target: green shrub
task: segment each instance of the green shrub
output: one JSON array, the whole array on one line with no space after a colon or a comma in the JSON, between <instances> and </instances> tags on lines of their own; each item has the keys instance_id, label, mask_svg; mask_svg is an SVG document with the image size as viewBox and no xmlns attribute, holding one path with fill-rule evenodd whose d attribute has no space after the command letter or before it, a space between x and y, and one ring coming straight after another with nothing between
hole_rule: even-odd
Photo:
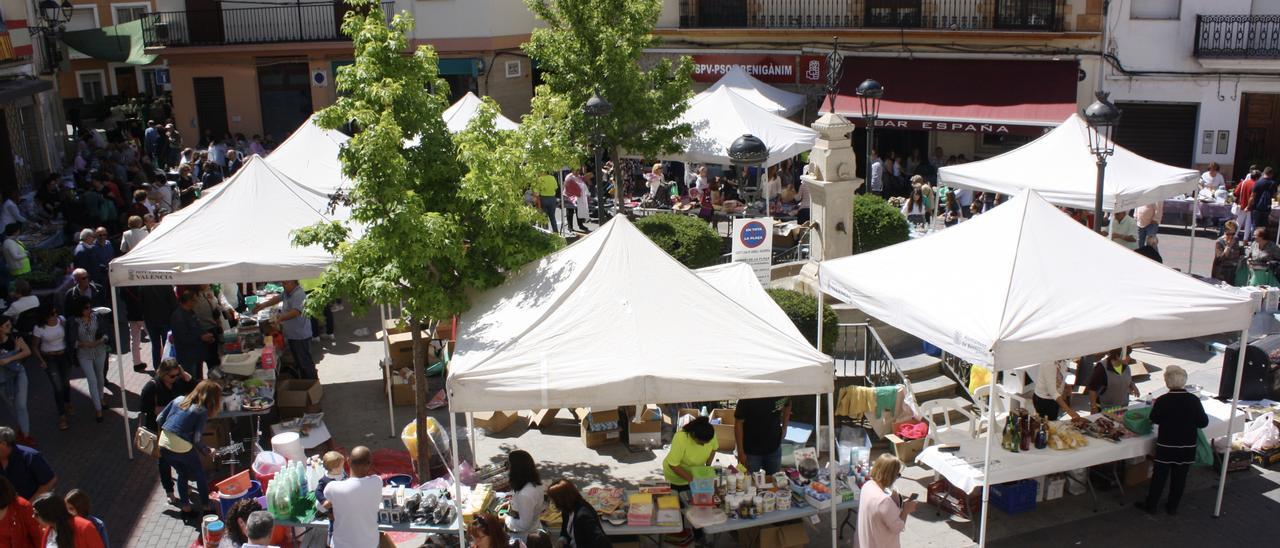
<instances>
[{"instance_id":1,"label":"green shrub","mask_svg":"<svg viewBox=\"0 0 1280 548\"><path fill-rule=\"evenodd\" d=\"M804 294L796 291L784 289L766 289L768 293L812 345L815 341L816 333L816 297ZM838 319L836 314L830 305L823 305L823 340L822 349L826 354L831 352L837 339Z\"/></svg>"},{"instance_id":2,"label":"green shrub","mask_svg":"<svg viewBox=\"0 0 1280 548\"><path fill-rule=\"evenodd\" d=\"M673 214L659 214L642 218L635 223L636 227L658 246L685 266L691 269L701 268L715 264L721 255L722 244L720 235L699 217Z\"/></svg>"},{"instance_id":3,"label":"green shrub","mask_svg":"<svg viewBox=\"0 0 1280 548\"><path fill-rule=\"evenodd\" d=\"M879 197L871 194L855 195L854 204L854 222L856 229L853 253L858 254L903 242L909 239L909 224L901 211Z\"/></svg>"}]
</instances>

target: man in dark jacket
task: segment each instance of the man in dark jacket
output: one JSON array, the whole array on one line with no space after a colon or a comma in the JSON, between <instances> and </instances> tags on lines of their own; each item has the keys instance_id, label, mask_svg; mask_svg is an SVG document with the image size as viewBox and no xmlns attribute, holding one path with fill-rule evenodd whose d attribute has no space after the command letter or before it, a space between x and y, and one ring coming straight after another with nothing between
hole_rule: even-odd
<instances>
[{"instance_id":1,"label":"man in dark jacket","mask_svg":"<svg viewBox=\"0 0 1280 548\"><path fill-rule=\"evenodd\" d=\"M178 302L172 286L142 286L137 288L143 320L151 344L152 362L157 368L163 359L163 349L169 332L171 328L170 323L171 319L178 307Z\"/></svg>"},{"instance_id":2,"label":"man in dark jacket","mask_svg":"<svg viewBox=\"0 0 1280 548\"><path fill-rule=\"evenodd\" d=\"M65 292L63 305L64 309L70 309L74 300L87 300L92 307L110 307L110 297L101 285L91 280L89 272L83 268L76 268L72 274L74 285Z\"/></svg>"},{"instance_id":3,"label":"man in dark jacket","mask_svg":"<svg viewBox=\"0 0 1280 548\"><path fill-rule=\"evenodd\" d=\"M202 364L206 355L206 344L213 341L213 335L201 330L193 310L196 298L194 292L184 291L178 301L178 307L173 313L170 320L170 326L177 360L196 382L203 380L203 369Z\"/></svg>"}]
</instances>

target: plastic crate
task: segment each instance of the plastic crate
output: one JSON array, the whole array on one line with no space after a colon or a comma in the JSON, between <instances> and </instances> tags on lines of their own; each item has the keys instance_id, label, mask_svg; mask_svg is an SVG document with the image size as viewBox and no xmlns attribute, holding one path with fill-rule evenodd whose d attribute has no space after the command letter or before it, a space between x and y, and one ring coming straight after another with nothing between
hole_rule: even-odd
<instances>
[{"instance_id":1,"label":"plastic crate","mask_svg":"<svg viewBox=\"0 0 1280 548\"><path fill-rule=\"evenodd\" d=\"M1036 505L1035 499L1038 486L1038 481L1031 479L992 486L990 490L990 501L991 505L1010 515L1021 513L1035 509Z\"/></svg>"}]
</instances>

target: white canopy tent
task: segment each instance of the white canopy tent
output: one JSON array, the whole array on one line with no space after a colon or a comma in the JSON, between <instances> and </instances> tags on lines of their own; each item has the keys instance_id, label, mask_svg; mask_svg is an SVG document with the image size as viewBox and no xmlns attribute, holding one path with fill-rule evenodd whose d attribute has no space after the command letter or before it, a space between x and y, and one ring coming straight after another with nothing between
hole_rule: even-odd
<instances>
[{"instance_id":1,"label":"white canopy tent","mask_svg":"<svg viewBox=\"0 0 1280 548\"><path fill-rule=\"evenodd\" d=\"M1170 269L1105 240L1062 213L1032 190L976 219L920 239L860 255L822 262L819 273L821 290L967 361L1001 371L1118 348L1141 342L1177 339L1238 330L1245 341L1253 309L1249 296L1215 287ZM931 281L937 264L947 264L950 284L966 288L966 299L935 299L916 290ZM985 543L988 488L984 481L981 544ZM987 465L994 436L988 436Z\"/></svg>"},{"instance_id":2,"label":"white canopy tent","mask_svg":"<svg viewBox=\"0 0 1280 548\"><path fill-rule=\"evenodd\" d=\"M682 123L690 123L694 134L681 145L684 152L658 156L663 160L730 165L728 150L734 141L745 134L751 134L761 139L770 151L764 167L769 167L813 148L818 135L816 131L765 110L729 87L723 87L695 98L678 120Z\"/></svg>"},{"instance_id":3,"label":"white canopy tent","mask_svg":"<svg viewBox=\"0 0 1280 548\"><path fill-rule=\"evenodd\" d=\"M1090 150L1087 124L1078 114L1072 114L1061 125L1026 145L987 160L945 167L939 169L939 181L942 185L1013 195L1027 189L1037 191L1046 201L1059 206L1092 210L1095 204L1097 167L1096 158ZM1127 210L1197 190L1198 171L1166 165L1147 159L1117 145L1106 166L1103 205L1105 211Z\"/></svg>"},{"instance_id":4,"label":"white canopy tent","mask_svg":"<svg viewBox=\"0 0 1280 548\"><path fill-rule=\"evenodd\" d=\"M787 315L767 293L749 264L741 262L731 262L726 264L707 267L692 271L701 279L740 305L766 321L771 325L808 345L807 340Z\"/></svg>"},{"instance_id":5,"label":"white canopy tent","mask_svg":"<svg viewBox=\"0 0 1280 548\"><path fill-rule=\"evenodd\" d=\"M314 124L314 118L308 118L299 128L266 157L267 162L278 171L301 184L325 193L332 193L341 188L351 188L350 182L342 173L341 164L338 156L342 146L349 140L348 136L338 131L323 129Z\"/></svg>"},{"instance_id":6,"label":"white canopy tent","mask_svg":"<svg viewBox=\"0 0 1280 548\"><path fill-rule=\"evenodd\" d=\"M791 92L769 85L750 75L740 66L735 65L716 82L706 90L696 96L691 102L696 102L722 88L731 89L752 103L771 113L785 117L791 116L803 109L807 98L802 94Z\"/></svg>"},{"instance_id":7,"label":"white canopy tent","mask_svg":"<svg viewBox=\"0 0 1280 548\"><path fill-rule=\"evenodd\" d=\"M475 118L482 103L482 99L471 92L467 92L463 97L444 111L442 115L450 132L457 133L463 131L471 120ZM518 124L498 113L495 122L495 128L501 130L517 130Z\"/></svg>"},{"instance_id":8,"label":"white canopy tent","mask_svg":"<svg viewBox=\"0 0 1280 548\"><path fill-rule=\"evenodd\" d=\"M618 216L584 239L514 273L505 284L476 296L472 309L459 319L459 332L447 382L452 424L456 413L510 409L546 409L749 398L811 393L831 395L834 388L833 360L778 324L778 314L761 317L760 289L745 306L708 284L657 247L624 217ZM669 345L672 334L699 333L699 345ZM836 505L832 505L832 541L836 535ZM727 293L752 294L738 289ZM792 325L782 314L783 326Z\"/></svg>"}]
</instances>

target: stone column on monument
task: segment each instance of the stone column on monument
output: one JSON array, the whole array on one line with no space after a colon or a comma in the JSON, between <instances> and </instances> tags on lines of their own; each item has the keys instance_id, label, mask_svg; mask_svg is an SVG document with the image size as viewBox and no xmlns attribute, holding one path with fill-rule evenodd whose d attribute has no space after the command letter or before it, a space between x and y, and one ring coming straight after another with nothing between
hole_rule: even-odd
<instances>
[{"instance_id":1,"label":"stone column on monument","mask_svg":"<svg viewBox=\"0 0 1280 548\"><path fill-rule=\"evenodd\" d=\"M863 183L863 179L856 177L857 156L848 136L856 127L837 113L826 113L811 125L819 134L815 147L809 152L809 163L801 179L808 189L811 201L810 213L814 225L810 234L810 256L813 261L827 260L851 255L856 236L853 220L853 200L855 192Z\"/></svg>"}]
</instances>

